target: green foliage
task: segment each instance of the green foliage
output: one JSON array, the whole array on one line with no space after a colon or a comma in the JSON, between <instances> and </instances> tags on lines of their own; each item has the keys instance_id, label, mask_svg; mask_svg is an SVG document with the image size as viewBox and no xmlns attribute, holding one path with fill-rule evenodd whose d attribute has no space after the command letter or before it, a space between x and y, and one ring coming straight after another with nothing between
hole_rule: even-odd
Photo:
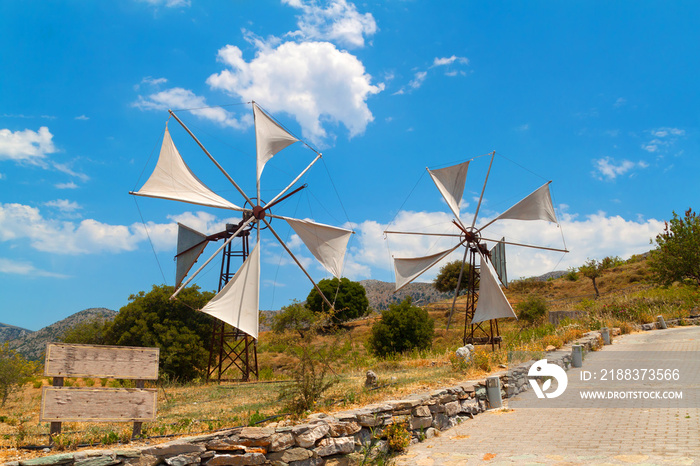
<instances>
[{"instance_id":1,"label":"green foliage","mask_svg":"<svg viewBox=\"0 0 700 466\"><path fill-rule=\"evenodd\" d=\"M305 332L311 329L312 326L317 320L319 316L303 304L295 301L292 304L282 307L281 311L272 317L271 328L273 332L280 334L287 330L297 331L302 338Z\"/></svg>"},{"instance_id":2,"label":"green foliage","mask_svg":"<svg viewBox=\"0 0 700 466\"><path fill-rule=\"evenodd\" d=\"M98 318L95 319L84 321L67 330L63 335L61 341L65 343L86 344L104 345L107 344L106 336L113 322Z\"/></svg>"},{"instance_id":3,"label":"green foliage","mask_svg":"<svg viewBox=\"0 0 700 466\"><path fill-rule=\"evenodd\" d=\"M458 280L460 284L460 294L465 294L469 288L470 278L472 277L470 264L464 262L464 268L461 281L459 281L459 276L462 269L463 262L458 260L446 264L442 267L433 282L433 286L438 291L445 293L451 292L454 293L457 288ZM478 278L474 276L474 281L478 286Z\"/></svg>"},{"instance_id":4,"label":"green foliage","mask_svg":"<svg viewBox=\"0 0 700 466\"><path fill-rule=\"evenodd\" d=\"M575 268L570 268L566 274L564 276L565 279L569 281L577 281L579 277Z\"/></svg>"},{"instance_id":5,"label":"green foliage","mask_svg":"<svg viewBox=\"0 0 700 466\"><path fill-rule=\"evenodd\" d=\"M542 321L546 315L547 309L546 301L542 297L534 295L529 295L526 300L517 304L516 309L518 312L518 319L525 322L528 326Z\"/></svg>"},{"instance_id":6,"label":"green foliage","mask_svg":"<svg viewBox=\"0 0 700 466\"><path fill-rule=\"evenodd\" d=\"M9 396L14 392L19 390L26 382L30 380L37 370L37 366L35 363L28 361L20 354L10 349L8 343L4 343L0 348L0 407L4 406Z\"/></svg>"},{"instance_id":7,"label":"green foliage","mask_svg":"<svg viewBox=\"0 0 700 466\"><path fill-rule=\"evenodd\" d=\"M649 264L655 281L663 285L669 285L676 281L692 280L696 285L700 285L700 218L692 209L688 209L682 219L674 211L672 220L665 222L664 231L656 236L655 240L657 247L650 256Z\"/></svg>"},{"instance_id":8,"label":"green foliage","mask_svg":"<svg viewBox=\"0 0 700 466\"><path fill-rule=\"evenodd\" d=\"M212 319L209 315L196 311L202 308L215 294L209 292L200 292L196 285L184 289L174 301L169 299L174 291L173 287L163 285L155 286L148 294L142 291L129 297L129 303L120 310L106 336L108 344L129 346L160 347L160 375L179 380L191 380L199 376L206 370L208 359L208 350L211 337Z\"/></svg>"},{"instance_id":9,"label":"green foliage","mask_svg":"<svg viewBox=\"0 0 700 466\"><path fill-rule=\"evenodd\" d=\"M605 270L614 268L619 266L625 263L619 256L607 256L601 260L600 264L601 270Z\"/></svg>"},{"instance_id":10,"label":"green foliage","mask_svg":"<svg viewBox=\"0 0 700 466\"><path fill-rule=\"evenodd\" d=\"M374 354L380 357L385 357L390 354L401 353L414 349L423 349L431 347L434 331L434 321L429 316L427 311L419 307L413 306L410 297L406 297L402 303L389 305L389 309L382 312L381 318L372 326L371 335L368 341L368 347Z\"/></svg>"},{"instance_id":11,"label":"green foliage","mask_svg":"<svg viewBox=\"0 0 700 466\"><path fill-rule=\"evenodd\" d=\"M602 274L603 269L602 264L594 259L589 259L579 268L579 272L585 277L591 279L595 292L597 299L600 295L596 281Z\"/></svg>"},{"instance_id":12,"label":"green foliage","mask_svg":"<svg viewBox=\"0 0 700 466\"><path fill-rule=\"evenodd\" d=\"M317 284L325 297L334 305L335 311L333 315L334 319L338 322L344 322L348 320L364 316L369 313L369 302L364 288L360 283L351 281L346 278L339 279L333 278L331 279L323 279ZM314 286L309 294L306 301L307 307L313 312L319 314L328 313L330 309Z\"/></svg>"}]
</instances>

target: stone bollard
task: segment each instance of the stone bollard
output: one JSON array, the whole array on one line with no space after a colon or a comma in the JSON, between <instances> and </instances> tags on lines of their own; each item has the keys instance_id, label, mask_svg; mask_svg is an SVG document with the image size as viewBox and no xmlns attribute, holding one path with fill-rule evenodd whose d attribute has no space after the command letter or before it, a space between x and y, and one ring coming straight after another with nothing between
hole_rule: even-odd
<instances>
[{"instance_id":1,"label":"stone bollard","mask_svg":"<svg viewBox=\"0 0 700 466\"><path fill-rule=\"evenodd\" d=\"M581 345L573 345L572 348L572 367L582 367L583 353L583 346Z\"/></svg>"},{"instance_id":2,"label":"stone bollard","mask_svg":"<svg viewBox=\"0 0 700 466\"><path fill-rule=\"evenodd\" d=\"M493 408L498 408L502 407L501 386L499 377L494 376L486 378L486 390L487 398L489 405Z\"/></svg>"},{"instance_id":3,"label":"stone bollard","mask_svg":"<svg viewBox=\"0 0 700 466\"><path fill-rule=\"evenodd\" d=\"M667 326L664 319L663 315L658 315L657 318L658 328L661 329L667 329Z\"/></svg>"},{"instance_id":4,"label":"stone bollard","mask_svg":"<svg viewBox=\"0 0 700 466\"><path fill-rule=\"evenodd\" d=\"M604 327L605 328L601 328L600 332L604 342L604 345L610 345L611 343L610 336L610 332L608 328Z\"/></svg>"}]
</instances>

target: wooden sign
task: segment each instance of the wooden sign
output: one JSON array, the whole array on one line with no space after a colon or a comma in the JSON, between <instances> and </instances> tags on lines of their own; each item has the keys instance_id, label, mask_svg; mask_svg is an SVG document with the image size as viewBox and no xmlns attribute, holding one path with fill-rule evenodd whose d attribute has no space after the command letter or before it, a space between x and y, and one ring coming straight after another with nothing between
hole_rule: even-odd
<instances>
[{"instance_id":1,"label":"wooden sign","mask_svg":"<svg viewBox=\"0 0 700 466\"><path fill-rule=\"evenodd\" d=\"M67 387L43 387L40 422L141 422L155 420L157 403L157 389L84 388Z\"/></svg>"},{"instance_id":2,"label":"wooden sign","mask_svg":"<svg viewBox=\"0 0 700 466\"><path fill-rule=\"evenodd\" d=\"M159 348L153 348L112 346L86 345L55 343L47 343L44 375L48 377L83 377L152 380L157 380L158 374Z\"/></svg>"}]
</instances>

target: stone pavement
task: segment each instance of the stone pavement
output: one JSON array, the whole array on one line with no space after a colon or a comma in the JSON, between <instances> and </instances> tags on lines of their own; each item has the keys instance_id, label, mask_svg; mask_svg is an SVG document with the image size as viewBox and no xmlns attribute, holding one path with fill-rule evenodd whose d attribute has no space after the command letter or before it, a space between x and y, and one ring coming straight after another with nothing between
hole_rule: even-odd
<instances>
[{"instance_id":1,"label":"stone pavement","mask_svg":"<svg viewBox=\"0 0 700 466\"><path fill-rule=\"evenodd\" d=\"M537 409L516 407L489 411L444 432L439 436L411 446L406 453L393 459L396 466L501 465L700 465L700 403L697 397L688 399L686 395L686 399L672 407L658 408L602 408L578 407ZM697 357L700 351L700 327L693 326L654 331L617 337L611 346L607 346L601 351L588 354L581 369L572 369L568 372L570 384L568 391L577 382L580 370L599 371L608 365L613 352L619 352L618 368L622 359L637 359L633 352L666 352L673 358L664 362L668 367L687 367L687 357ZM679 382L673 385L674 390L685 390L684 394L697 393L700 389L700 372L685 373ZM587 388L605 390L611 386L602 381L589 381ZM511 404L517 407L519 398L536 397L531 390L517 396Z\"/></svg>"}]
</instances>

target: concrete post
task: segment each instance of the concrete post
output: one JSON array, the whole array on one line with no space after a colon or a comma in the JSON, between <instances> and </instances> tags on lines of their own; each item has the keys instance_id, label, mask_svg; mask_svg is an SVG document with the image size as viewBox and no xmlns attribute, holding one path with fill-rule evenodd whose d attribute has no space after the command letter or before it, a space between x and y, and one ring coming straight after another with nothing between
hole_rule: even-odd
<instances>
[{"instance_id":1,"label":"concrete post","mask_svg":"<svg viewBox=\"0 0 700 466\"><path fill-rule=\"evenodd\" d=\"M609 328L605 327L600 330L604 343L604 345L609 345L611 344L610 333Z\"/></svg>"},{"instance_id":2,"label":"concrete post","mask_svg":"<svg viewBox=\"0 0 700 466\"><path fill-rule=\"evenodd\" d=\"M667 329L667 326L664 319L663 315L658 315L657 318L658 328L661 329Z\"/></svg>"},{"instance_id":3,"label":"concrete post","mask_svg":"<svg viewBox=\"0 0 700 466\"><path fill-rule=\"evenodd\" d=\"M487 399L491 408L498 408L502 407L501 386L499 377L495 376L486 378L486 383Z\"/></svg>"},{"instance_id":4,"label":"concrete post","mask_svg":"<svg viewBox=\"0 0 700 466\"><path fill-rule=\"evenodd\" d=\"M581 345L573 345L572 348L572 367L582 367L583 353L583 346Z\"/></svg>"}]
</instances>

